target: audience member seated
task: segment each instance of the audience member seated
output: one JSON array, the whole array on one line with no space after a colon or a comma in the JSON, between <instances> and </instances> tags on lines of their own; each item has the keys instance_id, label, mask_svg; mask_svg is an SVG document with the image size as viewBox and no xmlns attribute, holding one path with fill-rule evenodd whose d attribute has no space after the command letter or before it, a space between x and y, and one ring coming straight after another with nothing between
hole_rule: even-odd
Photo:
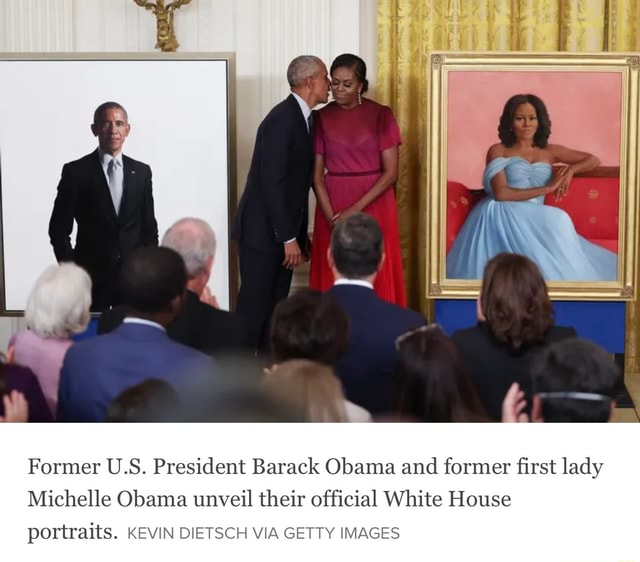
<instances>
[{"instance_id":1,"label":"audience member seated","mask_svg":"<svg viewBox=\"0 0 640 562\"><path fill-rule=\"evenodd\" d=\"M30 368L37 377L51 412L56 412L61 365L67 350L73 343L71 336L86 329L90 319L91 293L91 281L87 272L72 262L49 266L38 278L28 298L25 313L25 319L29 329L18 332L10 340L8 355L10 361Z\"/></svg>"},{"instance_id":2,"label":"audience member seated","mask_svg":"<svg viewBox=\"0 0 640 562\"><path fill-rule=\"evenodd\" d=\"M151 422L174 421L180 403L178 395L171 385L164 380L151 378L121 392L110 405L107 413L106 422Z\"/></svg>"},{"instance_id":3,"label":"audience member seated","mask_svg":"<svg viewBox=\"0 0 640 562\"><path fill-rule=\"evenodd\" d=\"M352 404L351 406L359 409L354 417L354 411L348 412L341 384L330 367L317 362L301 359L293 359L279 364L267 373L265 377L265 387L268 393L272 398L310 422L369 422L371 418L366 411Z\"/></svg>"},{"instance_id":4,"label":"audience member seated","mask_svg":"<svg viewBox=\"0 0 640 562\"><path fill-rule=\"evenodd\" d=\"M620 382L622 374L610 355L601 347L585 339L575 338L551 344L537 359L532 368L533 392L532 421L557 422L605 422L609 420L615 408L615 391Z\"/></svg>"},{"instance_id":5,"label":"audience member seated","mask_svg":"<svg viewBox=\"0 0 640 562\"><path fill-rule=\"evenodd\" d=\"M267 372L266 381L267 388L279 398L286 393L286 387L290 386L290 400L296 411L301 412L308 421L371 422L371 415L363 408L345 400L341 383L332 370L346 349L349 330L349 321L344 311L331 294L308 290L304 290L277 304L271 321L270 344L275 365ZM319 377L313 380L314 373ZM280 371L286 365L286 371Z\"/></svg>"},{"instance_id":6,"label":"audience member seated","mask_svg":"<svg viewBox=\"0 0 640 562\"><path fill-rule=\"evenodd\" d=\"M174 340L206 353L217 355L222 353L248 349L248 327L243 319L236 314L218 309L216 298L211 295L207 286L212 272L216 247L215 233L205 221L194 218L183 218L168 229L162 240L161 245L175 250L184 260L188 275L187 294L182 313L167 327L167 334ZM98 330L99 334L110 332L121 323L125 315L125 306L118 306L103 313L100 319Z\"/></svg>"},{"instance_id":7,"label":"audience member seated","mask_svg":"<svg viewBox=\"0 0 640 562\"><path fill-rule=\"evenodd\" d=\"M544 280L536 264L522 255L502 253L489 260L485 268L478 304L478 326L455 332L452 338L462 354L481 401L491 419L500 421L502 412L502 402L512 384L516 381L524 392L528 403L531 395L530 368L532 359L545 346L554 341L575 336L574 328L554 326L552 306Z\"/></svg>"},{"instance_id":8,"label":"audience member seated","mask_svg":"<svg viewBox=\"0 0 640 562\"><path fill-rule=\"evenodd\" d=\"M52 421L52 416L38 381L33 372L26 367L0 362L0 411L0 421L14 421L47 422Z\"/></svg>"},{"instance_id":9,"label":"audience member seated","mask_svg":"<svg viewBox=\"0 0 640 562\"><path fill-rule=\"evenodd\" d=\"M185 297L187 275L183 260L174 250L162 247L146 247L136 250L123 264L119 274L118 289L127 311L123 323L111 333L77 343L69 349L65 357L61 373L58 407L58 419L65 421L104 421L110 403L124 390L149 378L158 378L171 384L181 396L205 379L214 377L214 364L206 355L169 339L165 329L181 311Z\"/></svg>"},{"instance_id":10,"label":"audience member seated","mask_svg":"<svg viewBox=\"0 0 640 562\"><path fill-rule=\"evenodd\" d=\"M397 385L396 412L410 421L431 422L466 422L489 421L455 344L442 331L438 325L429 325L400 336L397 341Z\"/></svg>"},{"instance_id":11,"label":"audience member seated","mask_svg":"<svg viewBox=\"0 0 640 562\"><path fill-rule=\"evenodd\" d=\"M350 332L346 352L338 363L336 371L343 384L348 399L370 411L373 415L389 413L393 410L394 390L395 342L398 336L412 329L426 324L426 320L422 315L378 298L373 289L373 283L384 259L383 240L381 229L374 218L364 213L357 213L337 223L332 232L328 258L335 280L334 286L329 290L346 312L350 322Z\"/></svg>"}]
</instances>

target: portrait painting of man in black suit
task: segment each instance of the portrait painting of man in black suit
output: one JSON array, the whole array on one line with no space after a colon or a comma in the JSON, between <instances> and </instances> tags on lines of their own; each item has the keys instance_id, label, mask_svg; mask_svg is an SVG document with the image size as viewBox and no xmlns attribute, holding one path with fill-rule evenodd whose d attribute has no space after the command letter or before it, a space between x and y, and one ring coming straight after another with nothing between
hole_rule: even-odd
<instances>
[{"instance_id":1,"label":"portrait painting of man in black suit","mask_svg":"<svg viewBox=\"0 0 640 562\"><path fill-rule=\"evenodd\" d=\"M131 129L125 108L117 102L110 101L102 104L95 110L91 131L98 140L98 148L91 153L63 166L49 225L49 237L58 262L73 261L87 270L92 280L92 311L100 312L119 302L116 286L117 273L121 263L138 247L158 245L158 229L154 211L151 168L147 165L122 154L122 147ZM75 221L77 228L75 247L70 240Z\"/></svg>"}]
</instances>

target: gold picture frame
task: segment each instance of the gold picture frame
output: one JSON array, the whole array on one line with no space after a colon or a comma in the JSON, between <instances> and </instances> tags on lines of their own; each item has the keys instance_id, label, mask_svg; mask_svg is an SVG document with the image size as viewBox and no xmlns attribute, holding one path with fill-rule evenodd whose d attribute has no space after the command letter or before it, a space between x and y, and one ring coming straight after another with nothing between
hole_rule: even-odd
<instances>
[{"instance_id":1,"label":"gold picture frame","mask_svg":"<svg viewBox=\"0 0 640 562\"><path fill-rule=\"evenodd\" d=\"M503 106L510 95L529 93L552 99L546 102L552 125L550 141L594 154L599 151L602 165L589 175L591 179L578 182L585 192L574 195L573 216L567 211L580 238L618 254L615 280L548 280L550 297L559 300L634 300L636 296L636 261L638 225L639 96L640 56L636 53L545 53L433 52L430 57L429 80L429 132L427 136L427 196L426 245L427 251L426 298L472 298L478 295L481 278L447 277L447 252L457 239L457 219L469 209L456 210L461 207L473 207L478 190L470 190L453 201L452 185L459 190L477 177L476 188L480 183L488 147L498 141L497 127ZM592 200L588 205L583 205L578 197L586 197ZM618 180L601 180L605 176L618 176ZM610 216L617 208L617 216Z\"/></svg>"}]
</instances>

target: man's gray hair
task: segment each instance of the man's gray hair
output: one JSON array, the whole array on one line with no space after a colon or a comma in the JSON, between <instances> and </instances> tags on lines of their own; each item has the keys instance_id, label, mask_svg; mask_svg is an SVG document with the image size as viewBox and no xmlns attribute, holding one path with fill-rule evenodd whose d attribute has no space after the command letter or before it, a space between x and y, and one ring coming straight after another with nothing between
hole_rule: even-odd
<instances>
[{"instance_id":1,"label":"man's gray hair","mask_svg":"<svg viewBox=\"0 0 640 562\"><path fill-rule=\"evenodd\" d=\"M289 65L287 71L287 79L291 88L295 87L302 83L303 80L316 74L320 69L322 62L320 58L310 55L302 55L293 59Z\"/></svg>"},{"instance_id":2,"label":"man's gray hair","mask_svg":"<svg viewBox=\"0 0 640 562\"><path fill-rule=\"evenodd\" d=\"M216 238L212 229L204 220L188 217L179 220L168 229L162 238L161 245L173 249L183 258L189 279L193 279L207 270L209 260L215 256L216 248Z\"/></svg>"},{"instance_id":3,"label":"man's gray hair","mask_svg":"<svg viewBox=\"0 0 640 562\"><path fill-rule=\"evenodd\" d=\"M91 293L91 280L88 274L84 269L73 263L62 263L46 268L37 279L28 299L25 311L25 317L28 327L37 335L43 338L67 338L86 329L90 319Z\"/></svg>"}]
</instances>

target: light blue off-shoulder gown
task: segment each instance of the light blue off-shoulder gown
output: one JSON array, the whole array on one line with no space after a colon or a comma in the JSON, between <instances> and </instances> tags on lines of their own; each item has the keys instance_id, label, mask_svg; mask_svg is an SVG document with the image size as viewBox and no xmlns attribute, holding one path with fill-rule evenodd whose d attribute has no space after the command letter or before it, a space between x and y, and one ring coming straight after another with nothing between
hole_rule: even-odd
<instances>
[{"instance_id":1,"label":"light blue off-shoulder gown","mask_svg":"<svg viewBox=\"0 0 640 562\"><path fill-rule=\"evenodd\" d=\"M500 252L510 252L525 255L537 264L546 280L584 281L614 281L617 277L617 255L588 241L577 234L571 219L564 210L544 205L544 196L522 201L495 201L490 182L495 175L504 170L509 186L515 188L528 188L544 186L550 181L552 173L551 165L543 162L530 163L519 156L493 158L488 164L483 175L483 186L487 196L473 208L458 235L447 257L447 277L457 279L477 279L482 277L486 262Z\"/></svg>"}]
</instances>

